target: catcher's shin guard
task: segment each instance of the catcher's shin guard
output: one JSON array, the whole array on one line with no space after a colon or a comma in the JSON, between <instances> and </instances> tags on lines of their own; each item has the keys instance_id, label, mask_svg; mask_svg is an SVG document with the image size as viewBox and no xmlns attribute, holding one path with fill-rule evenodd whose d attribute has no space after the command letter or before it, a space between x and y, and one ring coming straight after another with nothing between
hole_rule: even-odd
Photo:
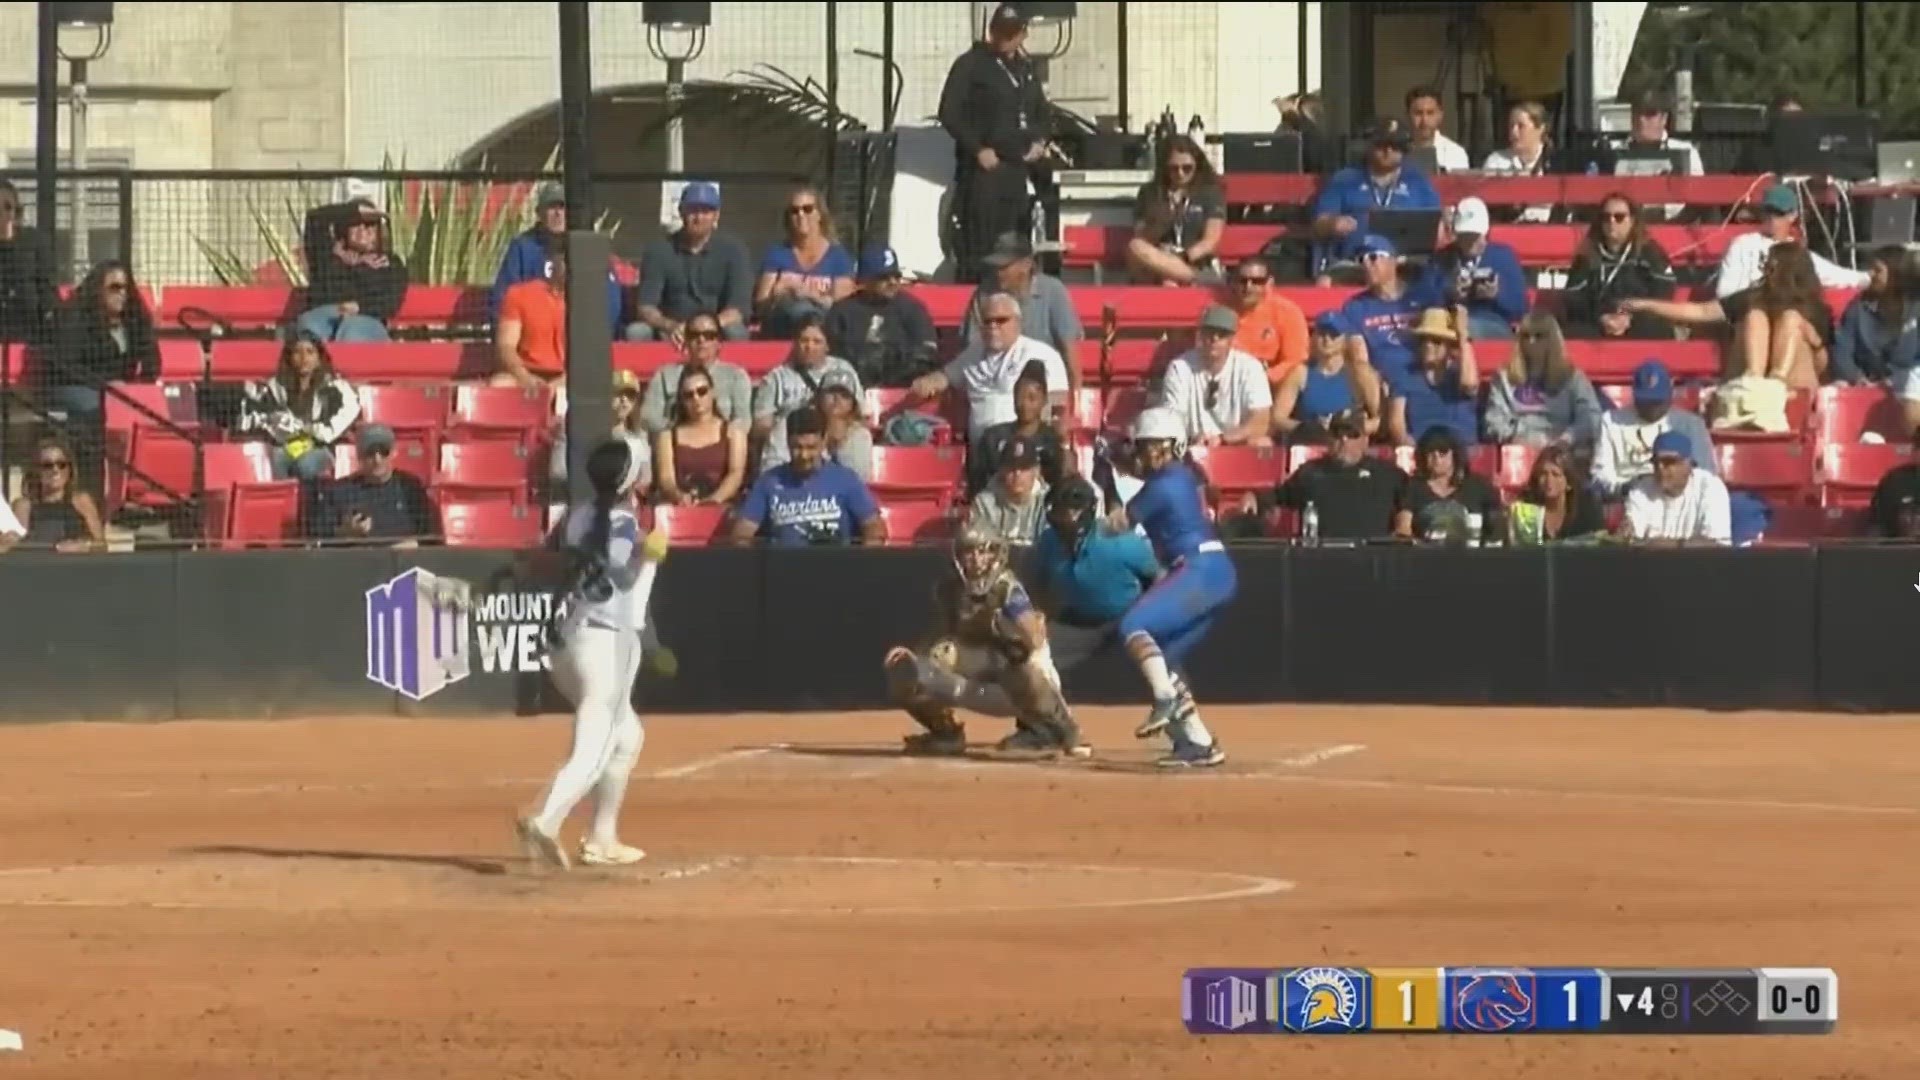
<instances>
[{"instance_id":1,"label":"catcher's shin guard","mask_svg":"<svg viewBox=\"0 0 1920 1080\"><path fill-rule=\"evenodd\" d=\"M930 751L964 749L964 728L956 721L950 695L943 696L938 692L946 681L957 681L958 677L917 656L903 656L886 667L891 699L925 729L925 734L907 737L908 750Z\"/></svg>"},{"instance_id":2,"label":"catcher's shin guard","mask_svg":"<svg viewBox=\"0 0 1920 1080\"><path fill-rule=\"evenodd\" d=\"M1009 665L1002 677L1001 682L1015 708L1016 722L1019 728L1038 733L1060 749L1070 751L1080 744L1079 730L1049 665L1042 654L1031 657L1024 663Z\"/></svg>"}]
</instances>

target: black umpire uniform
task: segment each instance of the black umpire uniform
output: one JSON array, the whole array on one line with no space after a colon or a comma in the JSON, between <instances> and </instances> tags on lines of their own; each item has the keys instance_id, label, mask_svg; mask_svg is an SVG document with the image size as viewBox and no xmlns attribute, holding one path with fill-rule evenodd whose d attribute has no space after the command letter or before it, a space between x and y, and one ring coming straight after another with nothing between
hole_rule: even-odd
<instances>
[{"instance_id":1,"label":"black umpire uniform","mask_svg":"<svg viewBox=\"0 0 1920 1080\"><path fill-rule=\"evenodd\" d=\"M980 262L1000 234L1013 231L1027 236L1033 229L1027 187L1035 168L1024 160L1036 144L1045 142L1049 132L1049 106L1031 59L1017 46L1029 20L1017 3L1004 3L994 10L989 26L989 40L977 42L954 62L943 87L938 112L939 122L955 142L956 161L954 207L958 223L958 280L977 283L981 273ZM993 169L982 169L978 156L982 149L991 149L999 160Z\"/></svg>"}]
</instances>

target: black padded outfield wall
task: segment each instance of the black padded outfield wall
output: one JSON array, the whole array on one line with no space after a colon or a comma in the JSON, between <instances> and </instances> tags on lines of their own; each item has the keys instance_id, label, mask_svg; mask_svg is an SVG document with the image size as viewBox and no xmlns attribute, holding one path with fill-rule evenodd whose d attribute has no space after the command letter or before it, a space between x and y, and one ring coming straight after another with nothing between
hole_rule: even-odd
<instances>
[{"instance_id":1,"label":"black padded outfield wall","mask_svg":"<svg viewBox=\"0 0 1920 1080\"><path fill-rule=\"evenodd\" d=\"M1833 547L1817 549L1655 552L1605 547L1466 552L1398 547L1342 549L1238 548L1241 594L1192 663L1203 700L1674 705L1920 710L1920 667L1913 644L1920 617L1920 548ZM343 714L458 715L558 711L541 665L540 632L551 599L513 579L506 553L444 549L417 551L150 553L92 557L13 552L0 561L0 717L9 720L227 718ZM677 551L660 576L654 612L682 664L677 681L641 681L644 709L681 712L879 707L881 656L890 645L915 640L926 630L930 587L951 565L942 549L727 549ZM1081 702L1139 701L1138 675L1112 656L1075 675L1070 687Z\"/></svg>"}]
</instances>

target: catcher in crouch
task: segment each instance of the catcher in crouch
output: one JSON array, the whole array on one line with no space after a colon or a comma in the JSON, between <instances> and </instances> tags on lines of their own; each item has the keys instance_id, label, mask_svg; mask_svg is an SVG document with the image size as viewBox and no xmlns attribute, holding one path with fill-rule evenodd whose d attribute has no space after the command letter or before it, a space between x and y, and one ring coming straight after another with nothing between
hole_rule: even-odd
<instances>
[{"instance_id":1,"label":"catcher in crouch","mask_svg":"<svg viewBox=\"0 0 1920 1080\"><path fill-rule=\"evenodd\" d=\"M964 528L954 544L955 573L943 579L935 588L936 625L931 643L922 654L901 646L890 650L884 661L892 699L927 730L904 738L908 753L957 756L966 751L965 727L955 719L955 708L1015 720L1016 730L998 744L998 750L1062 753L1081 758L1090 755L1066 704L1048 646L1046 622L1009 565L1005 539L984 525L970 524Z\"/></svg>"}]
</instances>

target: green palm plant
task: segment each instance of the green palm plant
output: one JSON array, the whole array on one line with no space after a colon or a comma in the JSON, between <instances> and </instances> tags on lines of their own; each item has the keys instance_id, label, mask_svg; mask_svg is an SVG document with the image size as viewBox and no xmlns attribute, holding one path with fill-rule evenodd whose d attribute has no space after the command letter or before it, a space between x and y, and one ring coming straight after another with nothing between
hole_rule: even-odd
<instances>
[{"instance_id":1,"label":"green palm plant","mask_svg":"<svg viewBox=\"0 0 1920 1080\"><path fill-rule=\"evenodd\" d=\"M390 249L407 262L410 282L417 285L477 285L491 283L508 246L535 221L534 181L462 181L419 179L386 179L380 201L387 211ZM194 241L215 277L225 285L253 284L263 261L275 267L290 285L303 288L308 284L301 243L307 212L332 200L329 183L298 182L294 191L283 194L277 206L249 191L245 206L253 236L244 251L258 253L263 260L250 260L238 244L223 245L196 234ZM603 212L594 222L594 228L613 236L620 227L610 213ZM381 173L404 173L407 165L384 156ZM550 175L559 159L557 146L548 156L539 172ZM484 159L478 169L489 171Z\"/></svg>"}]
</instances>

